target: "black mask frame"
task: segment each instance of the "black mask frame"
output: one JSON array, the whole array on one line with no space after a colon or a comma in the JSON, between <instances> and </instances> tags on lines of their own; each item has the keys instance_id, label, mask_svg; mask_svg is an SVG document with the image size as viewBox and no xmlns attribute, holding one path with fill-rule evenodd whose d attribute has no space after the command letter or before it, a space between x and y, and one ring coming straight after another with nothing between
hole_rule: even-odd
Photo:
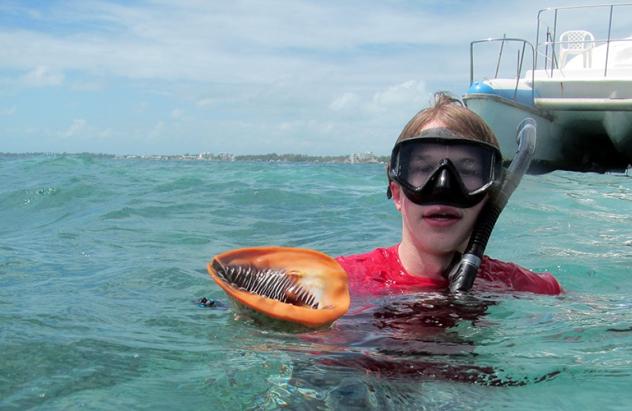
<instances>
[{"instance_id":1,"label":"black mask frame","mask_svg":"<svg viewBox=\"0 0 632 411\"><path fill-rule=\"evenodd\" d=\"M388 174L389 180L394 180L399 184L407 198L415 204L424 205L440 204L462 208L469 208L481 202L485 197L489 190L500 182L502 173L501 154L495 146L474 139L436 137L423 133L429 136L403 140L397 143L393 150L388 168ZM452 161L448 158L441 159L437 166L432 172L430 176L422 187L416 187L412 185L405 179L401 178L402 170L398 169L401 165L398 158L402 144L410 144L423 139L433 143L438 143L453 145L462 144L481 147L491 153L489 169L490 174L482 186L474 190L468 190L463 182L459 172ZM391 198L390 186L386 195Z\"/></svg>"}]
</instances>

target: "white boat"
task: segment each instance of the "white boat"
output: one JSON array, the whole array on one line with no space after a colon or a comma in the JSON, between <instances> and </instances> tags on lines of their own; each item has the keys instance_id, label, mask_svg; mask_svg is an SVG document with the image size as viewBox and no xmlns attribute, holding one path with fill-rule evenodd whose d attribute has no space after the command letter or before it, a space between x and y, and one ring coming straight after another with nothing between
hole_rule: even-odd
<instances>
[{"instance_id":1,"label":"white boat","mask_svg":"<svg viewBox=\"0 0 632 411\"><path fill-rule=\"evenodd\" d=\"M627 168L632 162L632 3L626 4L553 8L539 11L535 46L527 40L507 37L474 41L470 47L470 87L463 99L466 105L485 119L499 138L504 160L510 160L516 151L515 128L527 116L536 119L538 135L533 171L547 171L553 169L604 171ZM493 75L476 80L474 76L484 51L489 51L490 46L496 48L494 58L483 59L483 65L496 70ZM508 57L511 61L511 75L504 75L500 72ZM507 50L517 50L516 55Z\"/></svg>"}]
</instances>

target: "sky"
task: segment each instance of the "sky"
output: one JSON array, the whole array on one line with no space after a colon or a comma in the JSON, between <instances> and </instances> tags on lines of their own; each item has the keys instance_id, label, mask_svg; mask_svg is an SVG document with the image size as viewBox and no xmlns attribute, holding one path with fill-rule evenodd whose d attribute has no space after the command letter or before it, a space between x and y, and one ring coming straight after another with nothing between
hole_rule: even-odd
<instances>
[{"instance_id":1,"label":"sky","mask_svg":"<svg viewBox=\"0 0 632 411\"><path fill-rule=\"evenodd\" d=\"M474 40L505 35L535 40L537 10L547 7L570 5L570 1L490 1L422 0L410 1L276 0L254 1L157 0L135 1L25 1L1 0L0 5L0 152L84 152L149 155L211 152L240 154L299 153L314 155L337 155L365 152L387 155L405 123L428 103L434 91L446 90L461 96L469 87L469 43Z\"/></svg>"}]
</instances>

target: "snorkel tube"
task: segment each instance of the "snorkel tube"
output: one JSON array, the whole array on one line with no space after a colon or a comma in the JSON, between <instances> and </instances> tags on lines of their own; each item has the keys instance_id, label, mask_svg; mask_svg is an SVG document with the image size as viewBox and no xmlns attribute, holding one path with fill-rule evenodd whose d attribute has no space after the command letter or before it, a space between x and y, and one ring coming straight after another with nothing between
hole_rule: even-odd
<instances>
[{"instance_id":1,"label":"snorkel tube","mask_svg":"<svg viewBox=\"0 0 632 411\"><path fill-rule=\"evenodd\" d=\"M485 249L496 221L528 168L535 150L536 138L536 122L530 118L525 118L517 128L517 135L518 149L509 167L506 172L500 189L493 191L473 229L468 245L460 261L453 266L447 275L450 285L450 291L456 293L470 290L474 282L476 275L481 264Z\"/></svg>"}]
</instances>

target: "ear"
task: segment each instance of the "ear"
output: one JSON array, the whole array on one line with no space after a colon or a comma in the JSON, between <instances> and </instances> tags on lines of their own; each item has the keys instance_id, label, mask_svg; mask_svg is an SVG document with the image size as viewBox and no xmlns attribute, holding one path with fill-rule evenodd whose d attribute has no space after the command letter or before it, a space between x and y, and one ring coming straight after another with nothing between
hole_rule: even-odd
<instances>
[{"instance_id":1,"label":"ear","mask_svg":"<svg viewBox=\"0 0 632 411\"><path fill-rule=\"evenodd\" d=\"M389 183L389 187L391 191L392 195L392 199L396 209L401 212L401 208L402 194L400 186L396 182L392 181Z\"/></svg>"}]
</instances>

